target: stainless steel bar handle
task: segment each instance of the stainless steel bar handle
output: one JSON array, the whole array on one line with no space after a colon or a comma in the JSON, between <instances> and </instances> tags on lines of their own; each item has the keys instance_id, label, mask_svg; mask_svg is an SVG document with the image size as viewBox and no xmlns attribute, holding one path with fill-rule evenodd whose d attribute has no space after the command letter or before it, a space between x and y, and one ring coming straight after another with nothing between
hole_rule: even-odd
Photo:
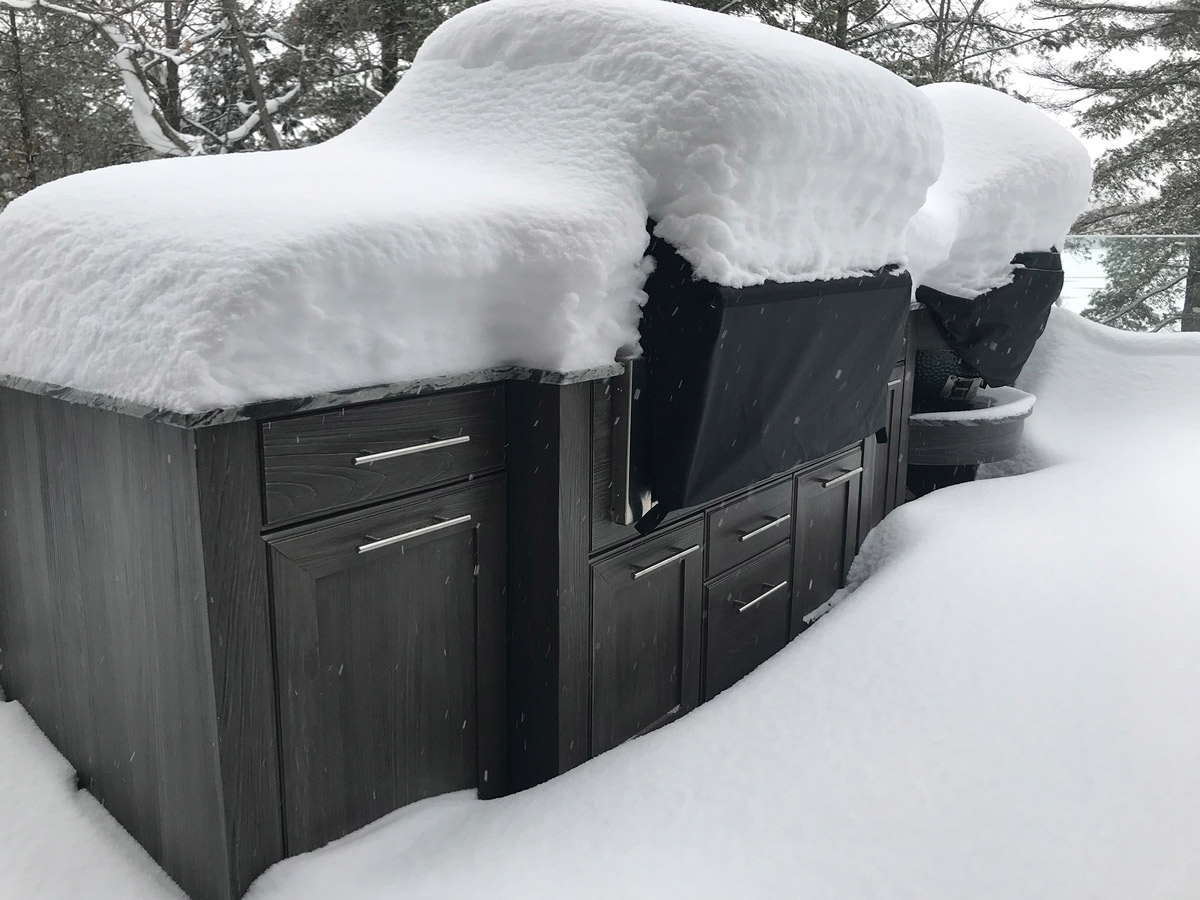
<instances>
[{"instance_id":1,"label":"stainless steel bar handle","mask_svg":"<svg viewBox=\"0 0 1200 900\"><path fill-rule=\"evenodd\" d=\"M753 600L740 606L737 610L738 614L744 612L778 592L787 588L790 582L785 581L777 585L769 587L765 592L761 594Z\"/></svg>"},{"instance_id":2,"label":"stainless steel bar handle","mask_svg":"<svg viewBox=\"0 0 1200 900\"><path fill-rule=\"evenodd\" d=\"M843 473L831 479L826 480L821 483L822 489L827 489L843 483L864 471L863 467L859 466L852 470Z\"/></svg>"},{"instance_id":3,"label":"stainless steel bar handle","mask_svg":"<svg viewBox=\"0 0 1200 900\"><path fill-rule=\"evenodd\" d=\"M367 543L360 545L357 549L360 554L383 548L414 538L466 523L471 521L472 517L469 513L453 518L440 520L433 524L386 538L375 539L370 535L366 535Z\"/></svg>"},{"instance_id":4,"label":"stainless steel bar handle","mask_svg":"<svg viewBox=\"0 0 1200 900\"><path fill-rule=\"evenodd\" d=\"M631 577L635 580L647 575L700 550L700 545L696 544L683 550L678 551L662 560L640 569L633 572Z\"/></svg>"},{"instance_id":5,"label":"stainless steel bar handle","mask_svg":"<svg viewBox=\"0 0 1200 900\"><path fill-rule=\"evenodd\" d=\"M898 387L903 384L903 378L889 381L887 385L888 388Z\"/></svg>"},{"instance_id":6,"label":"stainless steel bar handle","mask_svg":"<svg viewBox=\"0 0 1200 900\"><path fill-rule=\"evenodd\" d=\"M427 443L356 457L354 461L355 465L363 465L385 460L466 443L470 441L470 435L463 435L444 439L435 438Z\"/></svg>"},{"instance_id":7,"label":"stainless steel bar handle","mask_svg":"<svg viewBox=\"0 0 1200 900\"><path fill-rule=\"evenodd\" d=\"M758 528L739 536L739 542L745 542L752 539L774 527L787 522L791 520L791 514L787 514L770 521Z\"/></svg>"}]
</instances>

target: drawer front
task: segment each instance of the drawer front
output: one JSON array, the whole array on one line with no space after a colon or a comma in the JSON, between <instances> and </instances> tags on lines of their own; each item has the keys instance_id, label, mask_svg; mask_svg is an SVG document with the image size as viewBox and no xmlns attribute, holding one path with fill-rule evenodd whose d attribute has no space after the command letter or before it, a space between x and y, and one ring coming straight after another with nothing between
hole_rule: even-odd
<instances>
[{"instance_id":1,"label":"drawer front","mask_svg":"<svg viewBox=\"0 0 1200 900\"><path fill-rule=\"evenodd\" d=\"M273 526L380 500L501 468L504 462L504 417L503 392L498 386L480 389L419 397L265 422L261 429L265 493L265 524Z\"/></svg>"},{"instance_id":2,"label":"drawer front","mask_svg":"<svg viewBox=\"0 0 1200 900\"><path fill-rule=\"evenodd\" d=\"M792 496L790 482L785 480L714 508L706 516L708 549L707 576L713 577L750 559L764 550L786 539L791 533Z\"/></svg>"},{"instance_id":3,"label":"drawer front","mask_svg":"<svg viewBox=\"0 0 1200 900\"><path fill-rule=\"evenodd\" d=\"M706 653L704 687L705 700L710 699L743 677L765 660L784 647L788 639L788 618L791 601L790 573L792 560L790 544L785 543L709 585L706 591Z\"/></svg>"}]
</instances>

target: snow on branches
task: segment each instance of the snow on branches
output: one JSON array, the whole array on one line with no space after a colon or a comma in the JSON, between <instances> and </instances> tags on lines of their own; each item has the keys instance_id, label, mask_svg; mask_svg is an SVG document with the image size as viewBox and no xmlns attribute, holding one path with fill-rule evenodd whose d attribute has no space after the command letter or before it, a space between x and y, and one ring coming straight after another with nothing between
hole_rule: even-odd
<instances>
[{"instance_id":1,"label":"snow on branches","mask_svg":"<svg viewBox=\"0 0 1200 900\"><path fill-rule=\"evenodd\" d=\"M198 3L185 1L150 4L154 11L146 12L144 3L113 4L81 0L54 3L49 0L0 0L0 8L70 18L91 27L113 50L112 64L121 81L138 135L149 150L162 155L187 156L229 151L258 131L273 150L281 146L274 122L275 117L296 101L303 91L304 48L288 42L274 29L246 32L237 0L221 0L201 10ZM180 71L207 56L228 52L232 43L254 102L232 104L232 112L237 112L241 121L231 122L225 116L219 129L182 113ZM267 97L253 48L274 43L298 54L302 64L297 82L276 96ZM183 22L189 14L198 19L206 12L209 20L200 27ZM150 38L158 30L169 38L164 44Z\"/></svg>"}]
</instances>

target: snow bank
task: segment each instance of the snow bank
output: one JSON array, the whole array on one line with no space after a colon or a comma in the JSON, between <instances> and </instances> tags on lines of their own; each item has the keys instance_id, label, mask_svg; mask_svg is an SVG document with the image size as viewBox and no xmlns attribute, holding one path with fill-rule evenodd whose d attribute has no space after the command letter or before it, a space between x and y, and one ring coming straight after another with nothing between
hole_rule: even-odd
<instances>
[{"instance_id":1,"label":"snow bank","mask_svg":"<svg viewBox=\"0 0 1200 900\"><path fill-rule=\"evenodd\" d=\"M1091 183L1091 165L1085 146L1074 136L1036 108L1001 93L975 84L930 84L919 90L936 108L943 129L945 158L941 174L911 225L908 238L909 261L915 282L955 296L971 298L1011 280L1012 258L1019 252L1060 249L1071 224L1086 205Z\"/></svg>"},{"instance_id":2,"label":"snow bank","mask_svg":"<svg viewBox=\"0 0 1200 900\"><path fill-rule=\"evenodd\" d=\"M115 822L91 794L76 789L74 771L40 731L19 704L0 702L0 897L17 900L188 900L138 844Z\"/></svg>"},{"instance_id":3,"label":"snow bank","mask_svg":"<svg viewBox=\"0 0 1200 900\"><path fill-rule=\"evenodd\" d=\"M839 277L905 259L904 234L942 163L938 120L926 96L882 68L832 47L755 23L656 0L495 0L454 17L426 42L399 87L362 123L324 146L293 152L160 161L87 173L44 186L11 204L0 218L0 371L185 411L506 364L565 370L607 364L622 345L636 343L648 216L703 276L729 285Z\"/></svg>"}]
</instances>

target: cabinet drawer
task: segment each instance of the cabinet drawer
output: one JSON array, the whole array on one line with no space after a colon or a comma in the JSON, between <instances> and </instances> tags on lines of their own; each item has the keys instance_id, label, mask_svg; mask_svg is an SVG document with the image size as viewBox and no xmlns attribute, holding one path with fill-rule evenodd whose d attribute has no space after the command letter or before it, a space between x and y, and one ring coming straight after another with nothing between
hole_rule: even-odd
<instances>
[{"instance_id":1,"label":"cabinet drawer","mask_svg":"<svg viewBox=\"0 0 1200 900\"><path fill-rule=\"evenodd\" d=\"M785 543L709 585L706 591L706 646L704 696L706 701L729 687L786 645L788 638L788 618L791 601L790 573L792 560L790 544Z\"/></svg>"},{"instance_id":2,"label":"cabinet drawer","mask_svg":"<svg viewBox=\"0 0 1200 900\"><path fill-rule=\"evenodd\" d=\"M380 500L500 468L504 462L504 420L503 391L497 387L478 389L413 398L265 422L261 428L265 494L265 524L273 526Z\"/></svg>"},{"instance_id":3,"label":"cabinet drawer","mask_svg":"<svg viewBox=\"0 0 1200 900\"><path fill-rule=\"evenodd\" d=\"M753 557L764 550L787 538L791 532L792 493L789 481L783 481L715 507L706 516L708 551L707 577L713 577Z\"/></svg>"}]
</instances>

